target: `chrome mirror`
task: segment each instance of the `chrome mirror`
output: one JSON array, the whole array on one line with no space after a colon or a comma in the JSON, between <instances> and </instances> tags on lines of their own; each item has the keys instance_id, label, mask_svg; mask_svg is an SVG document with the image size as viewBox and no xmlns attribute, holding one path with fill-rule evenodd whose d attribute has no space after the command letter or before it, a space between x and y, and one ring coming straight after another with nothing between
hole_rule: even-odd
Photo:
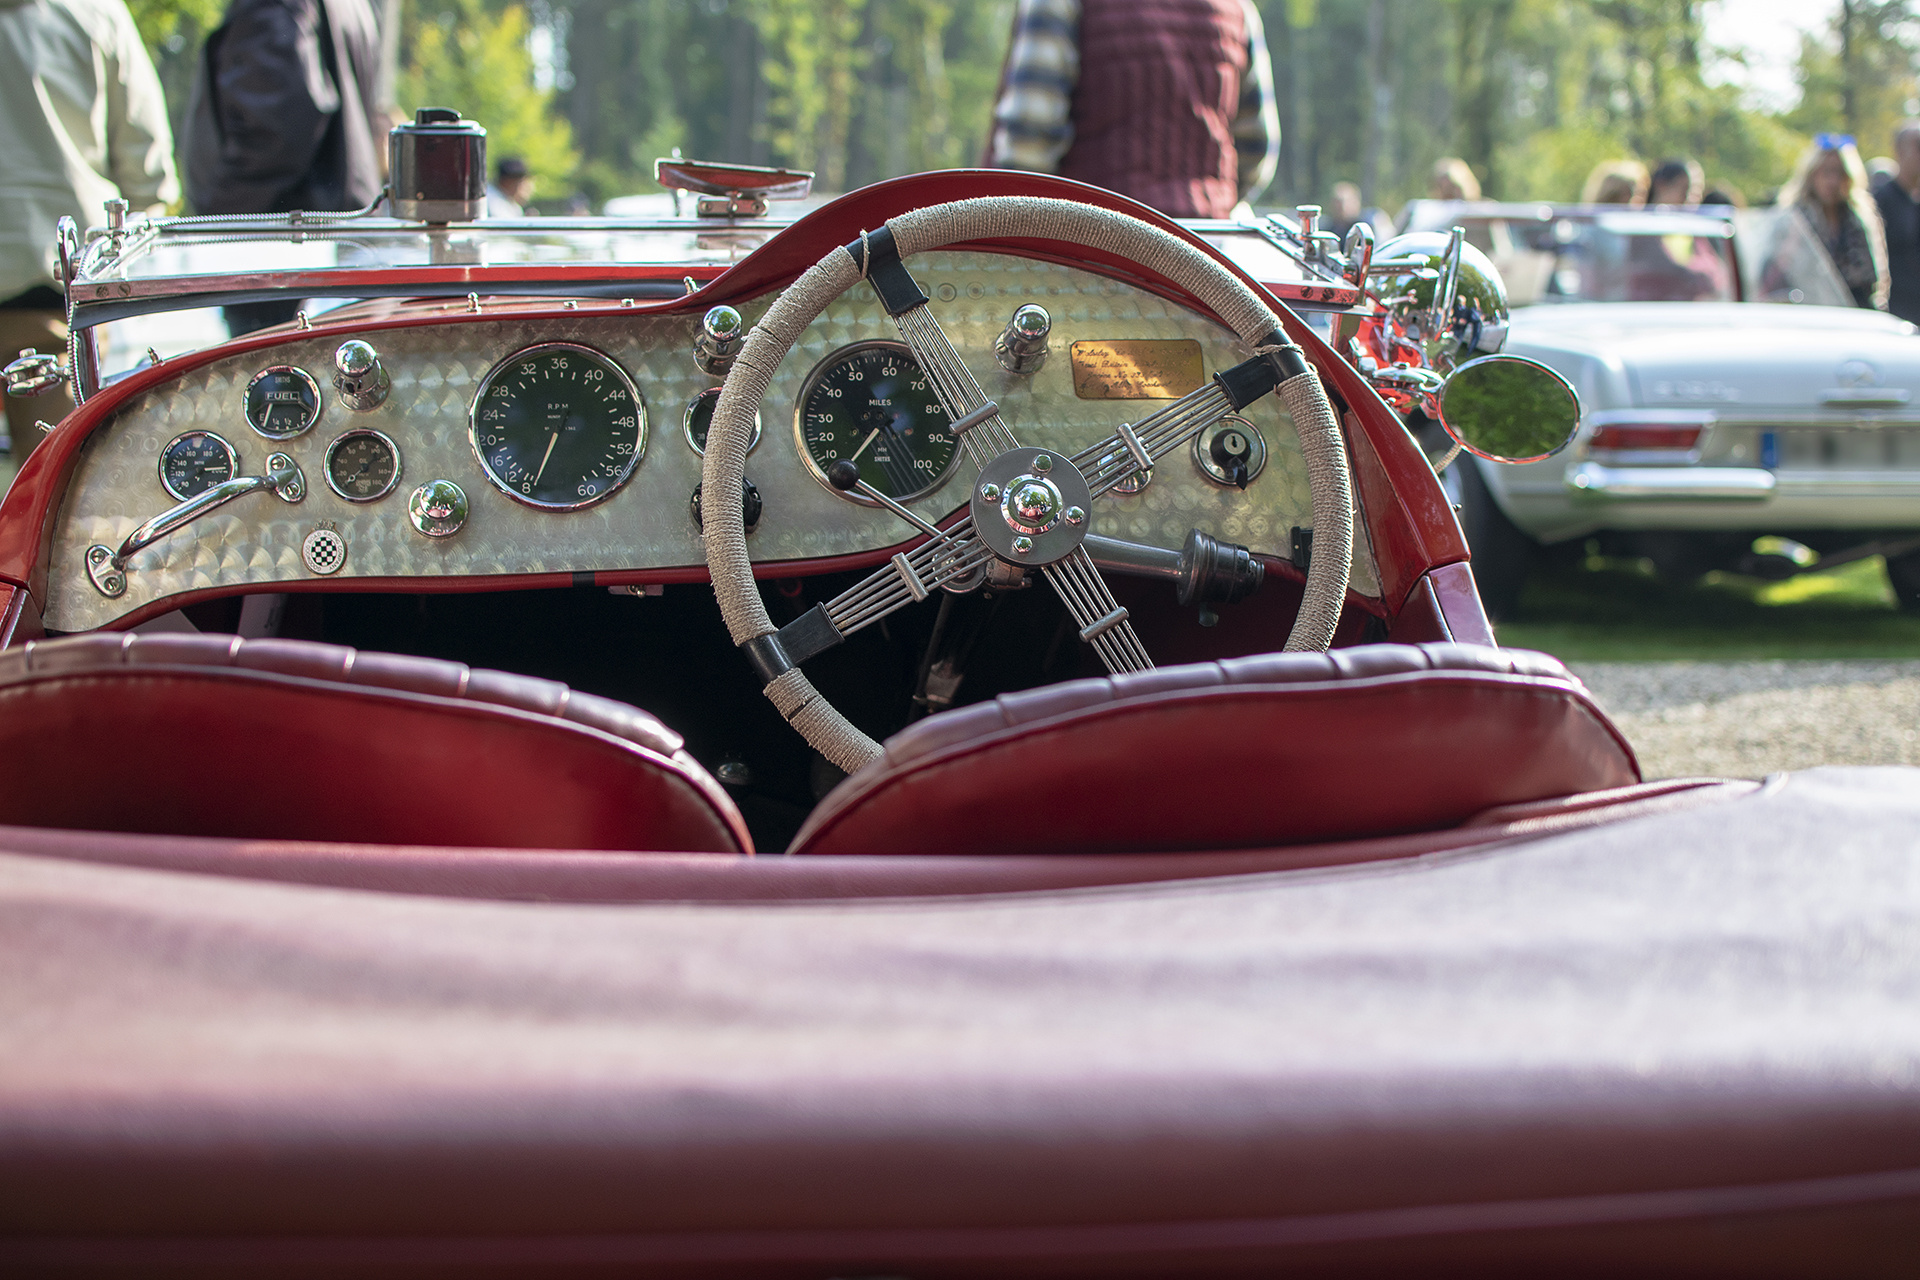
<instances>
[{"instance_id":1,"label":"chrome mirror","mask_svg":"<svg viewBox=\"0 0 1920 1280\"><path fill-rule=\"evenodd\" d=\"M1507 293L1499 271L1485 254L1464 240L1464 232L1457 228L1448 233L1422 232L1403 234L1387 241L1373 252L1367 273L1373 283L1370 290L1386 312L1395 347L1443 374L1477 356L1498 353L1505 345L1511 316Z\"/></svg>"},{"instance_id":2,"label":"chrome mirror","mask_svg":"<svg viewBox=\"0 0 1920 1280\"><path fill-rule=\"evenodd\" d=\"M1578 427L1581 411L1577 394L1564 377L1544 364L1520 356L1494 355L1472 360L1456 367L1440 395L1443 424L1451 437L1465 450L1492 461L1512 463L1536 462L1560 451L1570 442Z\"/></svg>"},{"instance_id":3,"label":"chrome mirror","mask_svg":"<svg viewBox=\"0 0 1920 1280\"><path fill-rule=\"evenodd\" d=\"M804 199L811 191L814 172L686 159L677 155L655 160L654 180L669 191L687 191L703 197L697 203L699 217L765 216L769 199Z\"/></svg>"}]
</instances>

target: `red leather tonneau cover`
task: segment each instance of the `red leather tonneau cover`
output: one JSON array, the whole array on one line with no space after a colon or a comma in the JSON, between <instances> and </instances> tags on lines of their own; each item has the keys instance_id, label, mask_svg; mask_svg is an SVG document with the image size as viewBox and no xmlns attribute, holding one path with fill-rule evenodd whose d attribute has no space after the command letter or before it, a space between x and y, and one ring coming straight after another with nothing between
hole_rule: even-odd
<instances>
[{"instance_id":1,"label":"red leather tonneau cover","mask_svg":"<svg viewBox=\"0 0 1920 1280\"><path fill-rule=\"evenodd\" d=\"M0 863L0 1267L296 1274L558 1271L808 1275L1323 1273L1910 1275L1920 1258L1920 772L1835 769L1801 774L1742 798L1524 842L1366 865L1101 889L857 902L570 905L454 900L187 874L15 854Z\"/></svg>"}]
</instances>

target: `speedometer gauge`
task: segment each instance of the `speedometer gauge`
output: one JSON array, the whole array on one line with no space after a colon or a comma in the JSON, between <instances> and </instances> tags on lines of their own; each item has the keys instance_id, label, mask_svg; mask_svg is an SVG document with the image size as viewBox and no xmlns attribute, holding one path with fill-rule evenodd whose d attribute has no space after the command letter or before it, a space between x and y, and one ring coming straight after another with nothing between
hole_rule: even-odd
<instances>
[{"instance_id":1,"label":"speedometer gauge","mask_svg":"<svg viewBox=\"0 0 1920 1280\"><path fill-rule=\"evenodd\" d=\"M817 479L826 486L827 468L840 459L857 464L862 479L885 495L903 502L936 490L949 476L957 457L957 437L931 383L902 343L878 341L855 344L832 354L810 373L799 399L795 432L802 454ZM866 502L854 493L834 490L853 501Z\"/></svg>"},{"instance_id":2,"label":"speedometer gauge","mask_svg":"<svg viewBox=\"0 0 1920 1280\"><path fill-rule=\"evenodd\" d=\"M645 449L647 427L645 405L627 374L605 354L577 344L549 343L521 350L500 363L483 378L470 413L470 437L477 458L490 481L515 500L542 509L569 510L603 501L629 480Z\"/></svg>"}]
</instances>

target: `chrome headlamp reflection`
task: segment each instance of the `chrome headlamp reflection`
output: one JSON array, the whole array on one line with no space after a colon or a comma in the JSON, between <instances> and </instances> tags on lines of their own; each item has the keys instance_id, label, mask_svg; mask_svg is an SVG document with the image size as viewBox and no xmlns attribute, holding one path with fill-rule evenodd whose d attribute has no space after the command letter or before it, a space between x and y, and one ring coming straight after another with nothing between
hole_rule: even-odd
<instances>
[{"instance_id":1,"label":"chrome headlamp reflection","mask_svg":"<svg viewBox=\"0 0 1920 1280\"><path fill-rule=\"evenodd\" d=\"M1414 349L1395 353L1400 360L1416 355L1429 367L1445 374L1474 357L1497 353L1504 347L1510 322L1510 308L1504 283L1497 269L1481 250L1461 241L1457 270L1452 270L1453 237L1447 232L1415 232L1396 237L1379 246L1371 265L1372 290L1387 311L1395 340Z\"/></svg>"}]
</instances>

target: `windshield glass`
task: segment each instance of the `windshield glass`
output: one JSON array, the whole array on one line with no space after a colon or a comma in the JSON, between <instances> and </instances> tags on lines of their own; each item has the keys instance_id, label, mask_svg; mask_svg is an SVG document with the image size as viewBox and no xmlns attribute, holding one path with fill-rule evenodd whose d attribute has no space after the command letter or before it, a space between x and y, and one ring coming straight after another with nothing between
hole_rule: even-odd
<instances>
[{"instance_id":1,"label":"windshield glass","mask_svg":"<svg viewBox=\"0 0 1920 1280\"><path fill-rule=\"evenodd\" d=\"M1501 271L1513 306L1577 302L1744 301L1849 306L1854 302L1812 232L1791 211L1775 209L1698 211L1591 206L1575 208L1540 205L1472 205L1455 202L1416 201L1409 209L1407 230L1436 230L1459 224Z\"/></svg>"}]
</instances>

